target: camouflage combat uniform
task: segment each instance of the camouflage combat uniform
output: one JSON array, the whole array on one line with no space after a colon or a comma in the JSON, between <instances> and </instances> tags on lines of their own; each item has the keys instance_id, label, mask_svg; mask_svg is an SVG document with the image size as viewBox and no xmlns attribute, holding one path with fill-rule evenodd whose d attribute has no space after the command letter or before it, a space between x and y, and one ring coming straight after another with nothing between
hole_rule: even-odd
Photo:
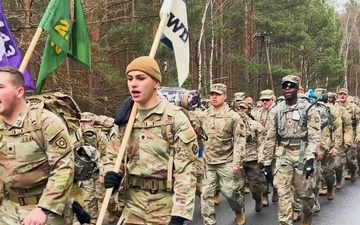
<instances>
[{"instance_id":1,"label":"camouflage combat uniform","mask_svg":"<svg viewBox=\"0 0 360 225\"><path fill-rule=\"evenodd\" d=\"M129 139L125 156L124 187L124 197L125 207L118 224L168 225L171 216L177 216L188 220L192 220L194 211L196 184L196 177L195 162L198 151L198 146L196 138L196 134L187 117L180 108L173 105L166 100L162 100L161 103L152 109L138 111L133 129ZM120 134L118 138L112 141L112 147L117 150L120 146L121 140Z\"/></svg>"},{"instance_id":2,"label":"camouflage combat uniform","mask_svg":"<svg viewBox=\"0 0 360 225\"><path fill-rule=\"evenodd\" d=\"M353 130L353 138L350 146L344 146L345 155L346 159L346 165L350 172L355 173L358 169L358 159L356 158L360 157L357 153L358 149L357 145L356 147L356 142L360 140L360 108L353 103L348 102L346 106L344 107L350 116L352 126ZM346 132L345 129L344 132Z\"/></svg>"},{"instance_id":3,"label":"camouflage combat uniform","mask_svg":"<svg viewBox=\"0 0 360 225\"><path fill-rule=\"evenodd\" d=\"M280 145L275 150L276 166L274 173L274 184L278 190L279 200L279 209L278 216L280 225L293 225L292 216L292 203L294 198L300 198L302 201L302 210L308 216L312 216L315 198L313 190L315 186L314 175L312 175L306 180L303 172L303 168L299 168L307 160L314 159L316 153L321 139L320 128L320 118L317 112L311 108L308 112L308 116L306 121L304 114L306 109L310 106L310 103L298 100L297 104L290 106L286 105L286 102L281 102L270 111L268 121L266 125L267 135L264 144L264 152L272 152L266 149L275 149L276 142ZM271 155L265 155L265 162L273 159ZM302 151L304 151L304 158L301 160ZM303 145L305 149L300 150Z\"/></svg>"},{"instance_id":4,"label":"camouflage combat uniform","mask_svg":"<svg viewBox=\"0 0 360 225\"><path fill-rule=\"evenodd\" d=\"M242 162L244 174L252 194L252 198L256 201L257 200L261 200L262 196L267 190L266 180L264 174L260 171L259 163L264 163L264 153L259 148L263 140L264 131L264 127L258 122L252 119L248 116L246 116L250 127L251 136L247 137L246 147L244 152L240 154L242 154Z\"/></svg>"},{"instance_id":5,"label":"camouflage combat uniform","mask_svg":"<svg viewBox=\"0 0 360 225\"><path fill-rule=\"evenodd\" d=\"M92 178L84 180L77 182L81 190L84 208L88 212L91 217L91 224L95 224L98 216L100 206L103 199L106 191L103 184L100 181L104 176L106 172L112 170L114 165L115 154L111 151L112 149L108 147L108 141L105 135L102 131L96 129L91 125L82 125L81 129L83 133L83 137L85 145L90 145L94 147L97 151L96 155L96 167L92 173ZM81 120L84 120L83 116Z\"/></svg>"},{"instance_id":6,"label":"camouflage combat uniform","mask_svg":"<svg viewBox=\"0 0 360 225\"><path fill-rule=\"evenodd\" d=\"M245 182L241 174L235 175L231 172L233 166L240 166L241 162L241 152L245 151L246 140L245 127L244 123L238 114L234 111L230 109L228 105L224 103L224 109L219 113L215 113L213 106L203 112L199 116L200 123L208 137L208 141L205 141L204 145L205 161L205 169L204 178L202 186L201 207L201 212L204 219L204 224L209 225L216 224L214 202L214 197L217 180L218 179L222 193L228 201L231 207L234 212L241 212L243 209L244 203L242 194L240 193L244 186Z\"/></svg>"},{"instance_id":7,"label":"camouflage combat uniform","mask_svg":"<svg viewBox=\"0 0 360 225\"><path fill-rule=\"evenodd\" d=\"M72 224L73 215L72 206L72 199L69 195L74 177L74 160L73 149L67 129L64 123L54 114L35 105L29 105L20 113L13 125L7 125L0 116L0 173L1 180L4 185L4 197L1 202L0 209L0 224L4 224L21 225L26 216L37 207L41 207L52 212L48 214L46 224L51 225L68 225ZM44 148L39 146L32 136L32 132L41 128L45 143ZM30 116L36 114L36 117Z\"/></svg>"}]
</instances>

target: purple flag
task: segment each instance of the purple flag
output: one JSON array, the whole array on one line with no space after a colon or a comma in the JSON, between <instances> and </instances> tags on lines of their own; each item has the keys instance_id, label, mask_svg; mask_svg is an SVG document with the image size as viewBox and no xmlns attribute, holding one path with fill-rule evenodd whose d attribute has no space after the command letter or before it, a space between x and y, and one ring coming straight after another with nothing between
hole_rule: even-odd
<instances>
[{"instance_id":1,"label":"purple flag","mask_svg":"<svg viewBox=\"0 0 360 225\"><path fill-rule=\"evenodd\" d=\"M7 23L6 17L5 17L3 9L2 0L0 0L0 36L1 34L0 41L0 66L9 66L13 67L17 69L20 67L22 60L22 56L17 45L16 41L11 32ZM27 89L30 90L35 90L35 84L27 70L25 70L24 74L25 84Z\"/></svg>"}]
</instances>

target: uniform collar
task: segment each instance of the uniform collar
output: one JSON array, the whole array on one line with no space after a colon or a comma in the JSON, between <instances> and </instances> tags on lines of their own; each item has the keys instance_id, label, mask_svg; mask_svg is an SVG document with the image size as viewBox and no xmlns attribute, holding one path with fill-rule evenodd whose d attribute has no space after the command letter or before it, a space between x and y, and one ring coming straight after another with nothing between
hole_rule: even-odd
<instances>
[{"instance_id":1,"label":"uniform collar","mask_svg":"<svg viewBox=\"0 0 360 225\"><path fill-rule=\"evenodd\" d=\"M210 116L219 115L223 115L227 113L225 112L228 112L230 108L228 105L229 104L224 103L224 107L222 111L218 112L216 112L214 111L214 107L212 106L210 106L209 110L209 114Z\"/></svg>"},{"instance_id":2,"label":"uniform collar","mask_svg":"<svg viewBox=\"0 0 360 225\"><path fill-rule=\"evenodd\" d=\"M148 113L144 119L144 120L148 117L153 114L162 115L164 112L166 107L169 102L165 99L162 99L161 102L150 111ZM139 113L137 113L136 118L137 119L139 119Z\"/></svg>"},{"instance_id":3,"label":"uniform collar","mask_svg":"<svg viewBox=\"0 0 360 225\"><path fill-rule=\"evenodd\" d=\"M2 130L14 128L22 128L28 112L29 110L29 105L27 104L23 111L20 113L15 121L11 126L7 128L7 127L3 118L4 117L0 117L0 130Z\"/></svg>"}]
</instances>

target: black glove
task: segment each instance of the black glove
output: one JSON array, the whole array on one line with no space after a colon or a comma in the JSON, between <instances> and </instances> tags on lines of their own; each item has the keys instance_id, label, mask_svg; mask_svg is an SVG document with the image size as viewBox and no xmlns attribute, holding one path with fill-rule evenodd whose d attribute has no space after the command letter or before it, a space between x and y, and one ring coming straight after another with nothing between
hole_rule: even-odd
<instances>
[{"instance_id":1,"label":"black glove","mask_svg":"<svg viewBox=\"0 0 360 225\"><path fill-rule=\"evenodd\" d=\"M113 171L109 171L105 174L104 179L104 184L105 188L114 188L114 191L117 191L119 189L122 178L122 175Z\"/></svg>"},{"instance_id":2,"label":"black glove","mask_svg":"<svg viewBox=\"0 0 360 225\"><path fill-rule=\"evenodd\" d=\"M72 208L75 214L77 219L80 223L81 224L90 223L91 218L90 216L84 209L77 201L74 201L72 205Z\"/></svg>"},{"instance_id":3,"label":"black glove","mask_svg":"<svg viewBox=\"0 0 360 225\"><path fill-rule=\"evenodd\" d=\"M258 165L260 170L263 171L264 167L264 163L263 162L259 162Z\"/></svg>"},{"instance_id":4,"label":"black glove","mask_svg":"<svg viewBox=\"0 0 360 225\"><path fill-rule=\"evenodd\" d=\"M118 107L115 118L114 123L119 126L126 124L127 124L128 121L131 113L134 102L131 96L129 96L126 100L122 102L120 106Z\"/></svg>"},{"instance_id":5,"label":"black glove","mask_svg":"<svg viewBox=\"0 0 360 225\"><path fill-rule=\"evenodd\" d=\"M176 216L172 216L170 221L168 225L183 225L185 221L185 219L181 217Z\"/></svg>"},{"instance_id":6,"label":"black glove","mask_svg":"<svg viewBox=\"0 0 360 225\"><path fill-rule=\"evenodd\" d=\"M314 159L310 159L306 161L304 167L305 172L306 176L306 179L308 179L308 178L314 171Z\"/></svg>"}]
</instances>

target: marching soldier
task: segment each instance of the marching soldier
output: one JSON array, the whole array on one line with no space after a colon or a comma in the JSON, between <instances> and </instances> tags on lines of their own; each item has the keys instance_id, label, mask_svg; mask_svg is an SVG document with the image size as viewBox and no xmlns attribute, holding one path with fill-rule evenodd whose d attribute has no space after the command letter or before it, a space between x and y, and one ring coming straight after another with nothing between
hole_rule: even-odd
<instances>
[{"instance_id":1,"label":"marching soldier","mask_svg":"<svg viewBox=\"0 0 360 225\"><path fill-rule=\"evenodd\" d=\"M0 161L1 180L4 185L4 197L0 205L0 224L49 225L72 225L73 214L72 209L72 199L69 195L74 177L74 158L73 149L66 126L59 117L43 108L38 104L27 104L24 96L25 90L24 79L22 73L10 67L1 67L0 72ZM40 132L44 136L45 145L41 146L32 138L32 132Z\"/></svg>"},{"instance_id":2,"label":"marching soldier","mask_svg":"<svg viewBox=\"0 0 360 225\"><path fill-rule=\"evenodd\" d=\"M126 71L128 88L132 97L123 103L124 108L119 111L115 121L122 129L126 123L130 113L123 115L124 112L130 112L134 101L139 106L135 121L126 150L124 170L120 173L116 171L108 171L105 176L105 187L118 189L122 180L124 187L124 199L125 207L118 223L128 225L132 224L181 225L188 220L192 220L194 209L196 185L196 177L195 162L198 151L197 136L187 116L182 112L180 108L170 103L166 100L161 100L157 95L157 89L162 81L159 67L156 61L150 57L144 56L135 59L128 65ZM114 148L119 148L121 135L111 143Z\"/></svg>"},{"instance_id":3,"label":"marching soldier","mask_svg":"<svg viewBox=\"0 0 360 225\"><path fill-rule=\"evenodd\" d=\"M273 152L266 149L274 149L276 144L278 144L275 154L276 161L276 165L274 173L274 185L278 188L279 202L279 209L278 216L280 225L293 225L293 220L292 216L293 187L295 196L300 198L304 215L301 225L310 225L312 221L315 199L313 191L314 187L314 161L321 138L320 129L320 118L318 113L311 107L310 103L303 101L299 101L297 95L300 83L299 77L292 75L287 75L282 80L282 90L285 100L273 108L270 112L268 121L266 125L267 135L264 144L264 152ZM265 156L265 166L270 164L274 156L270 154Z\"/></svg>"},{"instance_id":4,"label":"marching soldier","mask_svg":"<svg viewBox=\"0 0 360 225\"><path fill-rule=\"evenodd\" d=\"M208 141L204 142L205 156L205 170L202 189L201 204L201 211L205 225L212 225L216 224L214 203L214 196L216 187L218 182L222 193L228 201L230 206L235 213L237 224L240 225L245 224L245 214L243 197L241 193L244 187L245 182L240 174L241 158L241 152L245 151L246 139L246 133L244 123L238 114L229 108L225 101L227 97L225 84L212 84L210 92L210 97L211 107L200 114L199 118L201 125L208 136Z\"/></svg>"}]
</instances>

